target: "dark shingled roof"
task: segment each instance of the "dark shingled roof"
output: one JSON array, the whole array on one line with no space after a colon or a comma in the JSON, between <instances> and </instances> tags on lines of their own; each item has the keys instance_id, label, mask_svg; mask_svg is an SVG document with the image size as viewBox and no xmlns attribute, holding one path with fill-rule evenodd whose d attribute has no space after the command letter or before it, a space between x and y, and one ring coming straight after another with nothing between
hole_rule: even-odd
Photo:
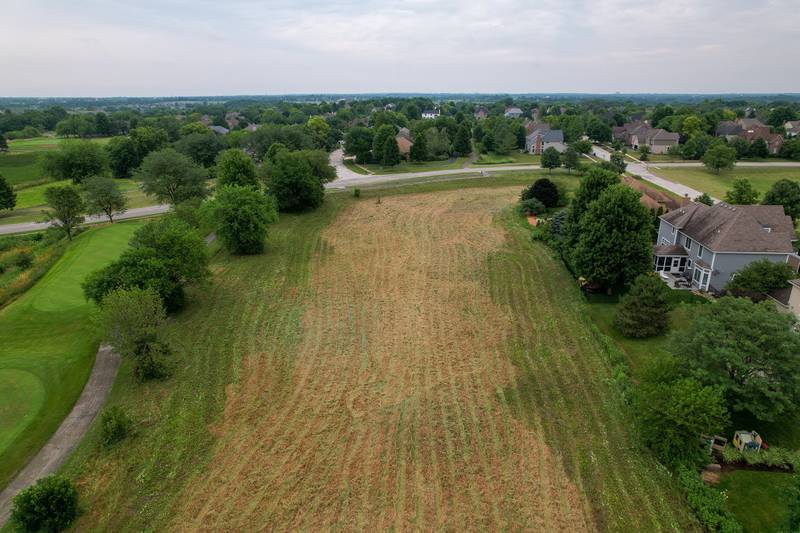
<instances>
[{"instance_id":1,"label":"dark shingled roof","mask_svg":"<svg viewBox=\"0 0 800 533\"><path fill-rule=\"evenodd\" d=\"M764 205L732 205L721 203L710 206L698 203L692 203L661 216L661 218L704 246L714 251L731 252L764 252L789 253L793 251L794 228L790 217L785 214L782 206Z\"/></svg>"}]
</instances>

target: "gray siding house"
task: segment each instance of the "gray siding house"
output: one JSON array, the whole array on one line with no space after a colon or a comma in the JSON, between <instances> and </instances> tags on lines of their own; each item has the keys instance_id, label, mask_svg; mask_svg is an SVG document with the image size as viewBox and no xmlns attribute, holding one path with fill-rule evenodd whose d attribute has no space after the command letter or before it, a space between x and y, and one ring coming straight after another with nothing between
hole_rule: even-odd
<instances>
[{"instance_id":1,"label":"gray siding house","mask_svg":"<svg viewBox=\"0 0 800 533\"><path fill-rule=\"evenodd\" d=\"M656 271L679 275L689 280L692 287L704 291L721 292L735 273L755 261L763 259L778 262L789 262L789 257L793 255L794 227L790 217L785 214L782 206L760 205L732 205L720 203L713 206L697 203L692 203L661 216L659 231L654 251L654 267Z\"/></svg>"}]
</instances>

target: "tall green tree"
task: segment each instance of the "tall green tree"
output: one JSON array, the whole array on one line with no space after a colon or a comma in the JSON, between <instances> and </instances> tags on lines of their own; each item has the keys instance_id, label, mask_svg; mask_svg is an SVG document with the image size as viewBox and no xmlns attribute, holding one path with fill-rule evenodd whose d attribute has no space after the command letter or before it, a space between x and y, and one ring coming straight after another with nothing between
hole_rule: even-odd
<instances>
[{"instance_id":1,"label":"tall green tree","mask_svg":"<svg viewBox=\"0 0 800 533\"><path fill-rule=\"evenodd\" d=\"M373 131L365 127L353 127L345 135L345 143L344 148L346 153L350 155L354 155L357 163L368 163L370 159L373 142Z\"/></svg>"},{"instance_id":2,"label":"tall green tree","mask_svg":"<svg viewBox=\"0 0 800 533\"><path fill-rule=\"evenodd\" d=\"M142 188L146 194L153 195L158 199L174 205L195 197L204 198L208 193L206 185L207 174L206 170L196 164L186 156L170 148L164 149L147 155L135 175L137 179L142 181Z\"/></svg>"},{"instance_id":3,"label":"tall green tree","mask_svg":"<svg viewBox=\"0 0 800 533\"><path fill-rule=\"evenodd\" d=\"M318 208L324 202L324 187L319 178L314 175L311 166L306 158L300 153L284 151L278 153L267 177L268 192L277 199L279 211L294 212Z\"/></svg>"},{"instance_id":4,"label":"tall green tree","mask_svg":"<svg viewBox=\"0 0 800 533\"><path fill-rule=\"evenodd\" d=\"M267 234L268 225L278 220L277 206L274 199L251 187L230 185L221 187L210 204L217 234L227 249L234 254L257 254L263 252Z\"/></svg>"},{"instance_id":5,"label":"tall green tree","mask_svg":"<svg viewBox=\"0 0 800 533\"><path fill-rule=\"evenodd\" d=\"M732 188L726 194L724 201L733 205L752 205L758 203L759 194L752 186L749 180L745 178L738 178L733 181Z\"/></svg>"},{"instance_id":6,"label":"tall green tree","mask_svg":"<svg viewBox=\"0 0 800 533\"><path fill-rule=\"evenodd\" d=\"M416 136L414 142L411 146L409 156L412 161L418 162L425 161L429 159L429 152L428 154L426 135L425 137L424 133Z\"/></svg>"},{"instance_id":7,"label":"tall green tree","mask_svg":"<svg viewBox=\"0 0 800 533\"><path fill-rule=\"evenodd\" d=\"M124 136L112 137L105 147L109 162L112 176L118 178L129 178L134 170L142 163L135 143L130 137Z\"/></svg>"},{"instance_id":8,"label":"tall green tree","mask_svg":"<svg viewBox=\"0 0 800 533\"><path fill-rule=\"evenodd\" d=\"M705 386L693 379L682 379L674 382L643 383L634 393L634 409L639 422L638 426L644 443L653 450L662 462L670 466L701 461L703 452L697 443L701 434L715 434L723 431L730 421L721 386Z\"/></svg>"},{"instance_id":9,"label":"tall green tree","mask_svg":"<svg viewBox=\"0 0 800 533\"><path fill-rule=\"evenodd\" d=\"M62 142L58 150L45 153L43 157L43 167L46 173L58 180L69 179L79 185L86 177L104 174L108 168L108 159L106 153L100 144L89 141L81 141L71 140Z\"/></svg>"},{"instance_id":10,"label":"tall green tree","mask_svg":"<svg viewBox=\"0 0 800 533\"><path fill-rule=\"evenodd\" d=\"M547 178L539 178L531 186L523 190L520 199L523 201L535 198L541 202L545 208L557 207L561 199L561 194L556 184Z\"/></svg>"},{"instance_id":11,"label":"tall green tree","mask_svg":"<svg viewBox=\"0 0 800 533\"><path fill-rule=\"evenodd\" d=\"M710 195L709 194L704 192L693 200L696 202L701 203L709 206L713 206L714 202Z\"/></svg>"},{"instance_id":12,"label":"tall green tree","mask_svg":"<svg viewBox=\"0 0 800 533\"><path fill-rule=\"evenodd\" d=\"M5 137L1 132L0 135L0 153L5 152L7 152L9 148L8 145L7 141Z\"/></svg>"},{"instance_id":13,"label":"tall green tree","mask_svg":"<svg viewBox=\"0 0 800 533\"><path fill-rule=\"evenodd\" d=\"M722 144L717 144L707 149L701 158L704 165L709 169L715 171L718 175L721 170L733 168L736 158L736 150Z\"/></svg>"},{"instance_id":14,"label":"tall green tree","mask_svg":"<svg viewBox=\"0 0 800 533\"><path fill-rule=\"evenodd\" d=\"M86 209L88 213L94 215L105 214L113 224L113 215L126 211L127 204L127 200L115 181L111 178L103 176L93 176L85 180L83 185L84 189Z\"/></svg>"},{"instance_id":15,"label":"tall green tree","mask_svg":"<svg viewBox=\"0 0 800 533\"><path fill-rule=\"evenodd\" d=\"M689 327L671 338L670 348L688 375L705 385L722 387L731 411L749 414L765 422L779 420L798 409L800 399L800 337L793 329L795 318L791 315L779 313L771 302L754 303L746 298L723 297L713 303L701 306L694 311Z\"/></svg>"},{"instance_id":16,"label":"tall green tree","mask_svg":"<svg viewBox=\"0 0 800 533\"><path fill-rule=\"evenodd\" d=\"M769 191L765 195L762 204L767 205L780 205L784 207L785 214L789 216L796 222L800 217L800 183L787 179L781 179L773 184Z\"/></svg>"},{"instance_id":17,"label":"tall green tree","mask_svg":"<svg viewBox=\"0 0 800 533\"><path fill-rule=\"evenodd\" d=\"M748 151L748 155L752 157L759 158L767 158L770 154L768 146L766 142L763 138L756 138L751 144Z\"/></svg>"},{"instance_id":18,"label":"tall green tree","mask_svg":"<svg viewBox=\"0 0 800 533\"><path fill-rule=\"evenodd\" d=\"M570 146L565 151L562 155L563 165L568 171L570 174L572 170L579 168L579 154L575 149Z\"/></svg>"},{"instance_id":19,"label":"tall green tree","mask_svg":"<svg viewBox=\"0 0 800 533\"><path fill-rule=\"evenodd\" d=\"M135 287L126 289L116 289L105 295L100 303L100 311L97 316L96 323L104 338L114 348L115 352L123 356L134 356L138 346L148 339L159 337L166 320L166 313L162 299L158 292L151 288L141 288Z\"/></svg>"},{"instance_id":20,"label":"tall green tree","mask_svg":"<svg viewBox=\"0 0 800 533\"><path fill-rule=\"evenodd\" d=\"M373 140L372 153L373 160L379 163L381 162L386 144L386 140L390 138L394 139L396 135L396 130L393 125L385 124L376 129Z\"/></svg>"},{"instance_id":21,"label":"tall green tree","mask_svg":"<svg viewBox=\"0 0 800 533\"><path fill-rule=\"evenodd\" d=\"M653 272L637 276L629 291L621 300L615 318L615 327L627 337L636 338L644 338L660 335L666 332L668 328L670 306L667 296L668 288Z\"/></svg>"},{"instance_id":22,"label":"tall green tree","mask_svg":"<svg viewBox=\"0 0 800 533\"><path fill-rule=\"evenodd\" d=\"M589 207L579 224L580 234L575 252L575 266L579 275L607 287L621 287L630 283L639 275L650 270L652 249L651 234L651 217L647 208L640 203L638 192L622 184L607 188Z\"/></svg>"},{"instance_id":23,"label":"tall green tree","mask_svg":"<svg viewBox=\"0 0 800 533\"><path fill-rule=\"evenodd\" d=\"M552 172L552 169L561 167L561 155L556 148L552 147L548 147L542 152L541 159L541 164L542 168L545 168Z\"/></svg>"},{"instance_id":24,"label":"tall green tree","mask_svg":"<svg viewBox=\"0 0 800 533\"><path fill-rule=\"evenodd\" d=\"M225 149L226 145L221 136L211 132L203 126L203 131L200 133L190 133L184 136L173 145L177 151L189 157L196 163L208 169L213 166L219 153Z\"/></svg>"},{"instance_id":25,"label":"tall green tree","mask_svg":"<svg viewBox=\"0 0 800 533\"><path fill-rule=\"evenodd\" d=\"M0 174L0 210L13 210L16 205L16 194L12 187L4 177Z\"/></svg>"},{"instance_id":26,"label":"tall green tree","mask_svg":"<svg viewBox=\"0 0 800 533\"><path fill-rule=\"evenodd\" d=\"M389 137L385 141L380 162L383 167L391 167L400 163L400 154L398 145L395 137Z\"/></svg>"},{"instance_id":27,"label":"tall green tree","mask_svg":"<svg viewBox=\"0 0 800 533\"><path fill-rule=\"evenodd\" d=\"M51 212L47 212L47 215L52 222L63 230L69 240L72 240L73 231L77 225L84 221L83 213L85 209L85 205L79 191L75 186L69 185L48 187L45 191L45 198L47 205L51 208Z\"/></svg>"},{"instance_id":28,"label":"tall green tree","mask_svg":"<svg viewBox=\"0 0 800 533\"><path fill-rule=\"evenodd\" d=\"M453 145L453 148L456 153L460 155L468 155L472 152L471 141L472 136L468 124L462 123L459 127L456 134Z\"/></svg>"},{"instance_id":29,"label":"tall green tree","mask_svg":"<svg viewBox=\"0 0 800 533\"><path fill-rule=\"evenodd\" d=\"M254 161L241 149L231 148L220 153L217 159L216 173L219 186L234 185L257 187L259 183L256 173L256 167Z\"/></svg>"},{"instance_id":30,"label":"tall green tree","mask_svg":"<svg viewBox=\"0 0 800 533\"><path fill-rule=\"evenodd\" d=\"M160 295L168 311L174 311L181 308L185 302L185 287L190 284L201 284L209 278L207 248L204 239L187 223L173 216L169 216L150 222L137 230L130 242L129 247L118 259L105 267L90 274L83 283L83 290L87 298L100 303L108 293L116 289L151 288Z\"/></svg>"}]
</instances>

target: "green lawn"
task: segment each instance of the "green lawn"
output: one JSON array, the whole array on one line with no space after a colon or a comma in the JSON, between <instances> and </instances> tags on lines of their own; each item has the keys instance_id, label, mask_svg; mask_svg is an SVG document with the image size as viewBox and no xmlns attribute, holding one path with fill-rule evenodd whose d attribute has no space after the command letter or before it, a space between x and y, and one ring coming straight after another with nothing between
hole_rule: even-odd
<instances>
[{"instance_id":1,"label":"green lawn","mask_svg":"<svg viewBox=\"0 0 800 533\"><path fill-rule=\"evenodd\" d=\"M364 175L368 175L369 172L359 165L355 163L355 161L351 159L345 159L343 162L344 166L350 170L358 174Z\"/></svg>"},{"instance_id":2,"label":"green lawn","mask_svg":"<svg viewBox=\"0 0 800 533\"><path fill-rule=\"evenodd\" d=\"M541 159L540 156L531 154L526 152L522 153L518 152L512 152L506 155L490 154L481 154L475 162L474 165L478 166L485 165L520 164L540 164Z\"/></svg>"},{"instance_id":3,"label":"green lawn","mask_svg":"<svg viewBox=\"0 0 800 533\"><path fill-rule=\"evenodd\" d=\"M718 488L727 491L728 499L728 507L734 514L743 526L746 533L765 533L783 531L784 522L787 517L787 509L784 503L782 493L791 481L791 476L784 473L764 472L739 470L724 474Z\"/></svg>"},{"instance_id":4,"label":"green lawn","mask_svg":"<svg viewBox=\"0 0 800 533\"><path fill-rule=\"evenodd\" d=\"M0 174L13 186L17 188L28 183L35 182L45 179L41 171L39 164L39 158L40 154L33 152L25 152L17 154L7 153L0 154Z\"/></svg>"},{"instance_id":5,"label":"green lawn","mask_svg":"<svg viewBox=\"0 0 800 533\"><path fill-rule=\"evenodd\" d=\"M142 223L128 222L91 229L78 236L63 256L39 282L17 300L0 311L0 487L4 487L15 472L25 464L55 430L76 401L90 372L99 340L88 321L94 306L85 300L80 285L87 275L117 257L126 246L131 236Z\"/></svg>"},{"instance_id":6,"label":"green lawn","mask_svg":"<svg viewBox=\"0 0 800 533\"><path fill-rule=\"evenodd\" d=\"M702 192L706 192L714 197L723 198L735 178L748 178L755 189L763 195L770 188L772 184L781 179L791 179L800 182L800 168L742 167L736 167L732 170L722 171L719 175L702 167L680 168L674 168L662 167L658 169L651 169L654 173L665 178L691 187Z\"/></svg>"},{"instance_id":7,"label":"green lawn","mask_svg":"<svg viewBox=\"0 0 800 533\"><path fill-rule=\"evenodd\" d=\"M437 161L415 162L402 161L400 164L393 167L384 167L378 164L366 164L362 166L375 174L390 174L442 170L457 169L462 168L464 164L469 160L465 157L459 157L453 161L447 160Z\"/></svg>"},{"instance_id":8,"label":"green lawn","mask_svg":"<svg viewBox=\"0 0 800 533\"><path fill-rule=\"evenodd\" d=\"M60 143L66 139L59 137L36 137L36 138L12 140L8 141L9 151L10 154L19 153L27 153L49 151L56 149ZM88 139L92 142L100 144L106 144L112 137L97 137Z\"/></svg>"},{"instance_id":9,"label":"green lawn","mask_svg":"<svg viewBox=\"0 0 800 533\"><path fill-rule=\"evenodd\" d=\"M56 137L38 137L40 138L13 140L8 141L9 151L0 155L0 175L4 176L12 186L19 189L48 179L42 173L39 161L41 154L50 151L55 150L64 139ZM91 138L90 141L100 144L106 144L111 137Z\"/></svg>"}]
</instances>

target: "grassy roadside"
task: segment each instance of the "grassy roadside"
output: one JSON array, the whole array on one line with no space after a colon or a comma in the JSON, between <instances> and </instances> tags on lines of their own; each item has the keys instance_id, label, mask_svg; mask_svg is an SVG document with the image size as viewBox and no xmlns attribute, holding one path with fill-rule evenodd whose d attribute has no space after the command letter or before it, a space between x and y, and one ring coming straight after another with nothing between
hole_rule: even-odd
<instances>
[{"instance_id":1,"label":"grassy roadside","mask_svg":"<svg viewBox=\"0 0 800 533\"><path fill-rule=\"evenodd\" d=\"M142 223L128 222L90 229L78 236L64 254L42 279L17 300L0 311L0 394L3 400L0 404L0 486L4 486L18 469L42 446L74 404L90 372L99 340L92 330L88 318L94 306L84 299L80 284L87 274L117 257L125 247L130 237Z\"/></svg>"},{"instance_id":2,"label":"grassy roadside","mask_svg":"<svg viewBox=\"0 0 800 533\"><path fill-rule=\"evenodd\" d=\"M737 178L748 178L756 191L764 195L777 180L788 179L800 182L800 168L746 167L735 167L730 170L724 170L718 174L701 167L683 168L661 167L653 172L672 181L686 185L702 192L706 192L712 196L719 198L723 198L732 185L733 180Z\"/></svg>"},{"instance_id":3,"label":"grassy roadside","mask_svg":"<svg viewBox=\"0 0 800 533\"><path fill-rule=\"evenodd\" d=\"M493 154L481 154L476 160L473 166L511 165L534 164L540 164L541 160L540 156L531 154L526 152L520 153L521 152L512 151L511 153L503 155Z\"/></svg>"},{"instance_id":4,"label":"grassy roadside","mask_svg":"<svg viewBox=\"0 0 800 533\"><path fill-rule=\"evenodd\" d=\"M415 162L403 161L398 165L391 167L384 167L378 164L366 164L362 166L374 174L395 174L417 172L458 169L462 168L469 158L465 157L460 157L453 160Z\"/></svg>"},{"instance_id":5,"label":"grassy roadside","mask_svg":"<svg viewBox=\"0 0 800 533\"><path fill-rule=\"evenodd\" d=\"M350 159L343 159L343 163L345 167L354 172L361 175L368 175L371 173L361 166L357 164L354 160Z\"/></svg>"}]
</instances>

